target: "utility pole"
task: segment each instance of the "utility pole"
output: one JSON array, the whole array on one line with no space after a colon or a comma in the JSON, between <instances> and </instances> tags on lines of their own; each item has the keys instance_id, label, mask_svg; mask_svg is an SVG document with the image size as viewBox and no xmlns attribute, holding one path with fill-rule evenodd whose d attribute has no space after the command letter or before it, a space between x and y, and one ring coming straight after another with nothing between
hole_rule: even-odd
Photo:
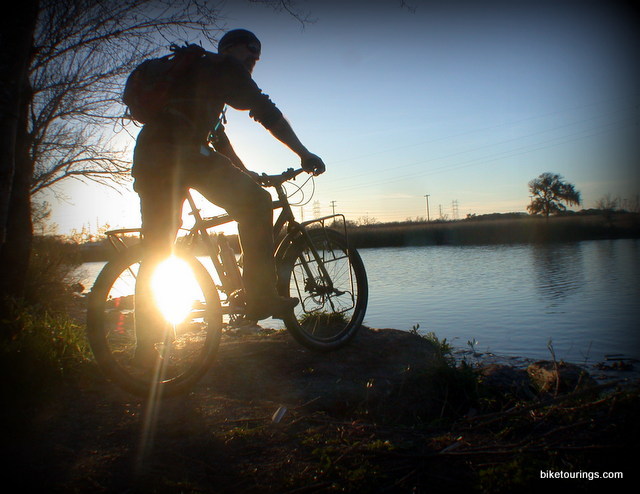
<instances>
[{"instance_id":1,"label":"utility pole","mask_svg":"<svg viewBox=\"0 0 640 494\"><path fill-rule=\"evenodd\" d=\"M331 208L332 206L333 215L335 215L335 209L336 201L334 200L330 202Z\"/></svg>"},{"instance_id":2,"label":"utility pole","mask_svg":"<svg viewBox=\"0 0 640 494\"><path fill-rule=\"evenodd\" d=\"M426 199L426 204L427 218L427 222L430 222L429 202L429 198L430 196L431 195L427 194L424 196Z\"/></svg>"}]
</instances>

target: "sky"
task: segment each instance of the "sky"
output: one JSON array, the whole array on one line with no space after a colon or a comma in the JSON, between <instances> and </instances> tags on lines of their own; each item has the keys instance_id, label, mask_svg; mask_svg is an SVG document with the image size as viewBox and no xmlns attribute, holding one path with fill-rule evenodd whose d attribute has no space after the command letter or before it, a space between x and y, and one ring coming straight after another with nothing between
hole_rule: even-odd
<instances>
[{"instance_id":1,"label":"sky","mask_svg":"<svg viewBox=\"0 0 640 494\"><path fill-rule=\"evenodd\" d=\"M307 203L296 210L305 219L337 211L356 221L400 221L419 218L464 218L469 214L524 212L530 200L527 183L544 172L559 173L581 192L585 209L606 195L634 201L640 192L640 77L638 16L621 1L515 0L505 1L354 0L298 0L293 6L315 21L304 26L285 12L237 1L227 1L222 9L227 29L240 27L252 30L262 41L262 54L252 76L283 112L306 147L323 158L328 171L304 187L306 194L292 199ZM108 188L70 180L56 191L59 200L50 194L44 196L53 206L51 221L57 224L59 233L101 226L128 227L140 224L138 200L130 185L116 193ZM243 111L228 110L227 132L238 154L251 170L273 174L299 164L297 157ZM219 210L200 201L205 213L216 214ZM122 133L122 145L132 148L133 140Z\"/></svg>"}]
</instances>

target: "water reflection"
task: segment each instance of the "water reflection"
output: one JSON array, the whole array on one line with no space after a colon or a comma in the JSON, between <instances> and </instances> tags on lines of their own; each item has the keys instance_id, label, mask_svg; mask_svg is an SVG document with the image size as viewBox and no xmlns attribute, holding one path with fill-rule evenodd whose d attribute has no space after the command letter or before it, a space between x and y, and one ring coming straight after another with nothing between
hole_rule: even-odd
<instances>
[{"instance_id":1,"label":"water reflection","mask_svg":"<svg viewBox=\"0 0 640 494\"><path fill-rule=\"evenodd\" d=\"M466 342L474 339L480 342L478 349L504 354L542 358L549 358L548 342L552 341L557 357L571 361L597 361L609 353L622 353L635 357L640 356L639 333L635 330L640 314L640 283L640 241L616 240L544 245L457 247L413 247L389 249L366 249L362 251L370 282L370 302L365 321L370 326L410 329L417 323L426 331L432 331L459 347L466 348Z\"/></svg>"},{"instance_id":2,"label":"water reflection","mask_svg":"<svg viewBox=\"0 0 640 494\"><path fill-rule=\"evenodd\" d=\"M551 339L557 356L568 361L601 361L608 353L622 353L640 359L640 333L636 330L640 317L640 240L607 240L565 244L461 247L443 246L365 249L361 251L369 279L370 297L365 323L372 327L408 330L419 323L421 330L434 332L460 348L466 348L466 341L476 340L480 351L489 350L498 354L549 359L547 344ZM95 273L84 283L89 288L102 265L95 265Z\"/></svg>"},{"instance_id":3,"label":"water reflection","mask_svg":"<svg viewBox=\"0 0 640 494\"><path fill-rule=\"evenodd\" d=\"M547 309L553 312L571 295L577 292L585 284L584 247L583 243L570 243L572 244L536 245L531 247L532 259L532 265L536 280L535 286L538 293L547 303Z\"/></svg>"}]
</instances>

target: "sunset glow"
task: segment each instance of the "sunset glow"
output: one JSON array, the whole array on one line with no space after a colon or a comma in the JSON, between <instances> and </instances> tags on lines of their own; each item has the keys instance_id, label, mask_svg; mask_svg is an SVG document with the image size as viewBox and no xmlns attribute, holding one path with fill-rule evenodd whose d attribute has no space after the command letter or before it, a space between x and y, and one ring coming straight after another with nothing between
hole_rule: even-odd
<instances>
[{"instance_id":1,"label":"sunset glow","mask_svg":"<svg viewBox=\"0 0 640 494\"><path fill-rule=\"evenodd\" d=\"M197 298L200 290L192 271L188 264L183 260L176 257L172 256L158 266L154 274L152 281L152 287L155 299L158 306L164 317L173 324L177 324L183 321L190 313L193 300Z\"/></svg>"}]
</instances>

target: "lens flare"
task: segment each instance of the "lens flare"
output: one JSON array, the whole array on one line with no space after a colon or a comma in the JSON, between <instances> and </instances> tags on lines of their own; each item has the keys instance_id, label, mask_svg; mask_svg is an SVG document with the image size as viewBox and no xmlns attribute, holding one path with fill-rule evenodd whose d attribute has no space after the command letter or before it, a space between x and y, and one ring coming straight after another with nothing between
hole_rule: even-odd
<instances>
[{"instance_id":1,"label":"lens flare","mask_svg":"<svg viewBox=\"0 0 640 494\"><path fill-rule=\"evenodd\" d=\"M193 295L198 294L199 288L192 271L189 265L185 261L173 256L162 262L157 268L152 279L152 288L156 303L160 311L167 320L173 324L177 324L183 321L189 314L192 308L193 300L198 297Z\"/></svg>"}]
</instances>

